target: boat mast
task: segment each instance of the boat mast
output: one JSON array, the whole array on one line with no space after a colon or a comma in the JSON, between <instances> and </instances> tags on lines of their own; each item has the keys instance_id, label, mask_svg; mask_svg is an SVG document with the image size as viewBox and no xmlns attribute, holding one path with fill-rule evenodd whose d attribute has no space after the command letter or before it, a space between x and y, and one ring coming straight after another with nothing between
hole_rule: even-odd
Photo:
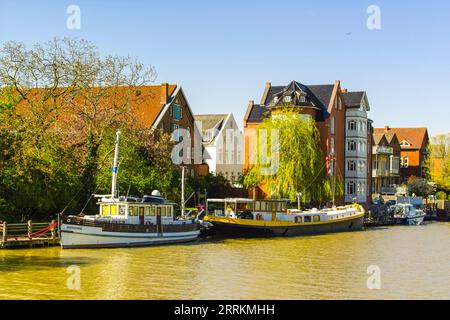
<instances>
[{"instance_id":1,"label":"boat mast","mask_svg":"<svg viewBox=\"0 0 450 320\"><path fill-rule=\"evenodd\" d=\"M185 197L184 193L185 185L185 171L186 167L184 166L182 166L182 170L181 185L181 214L184 218L185 212Z\"/></svg>"},{"instance_id":2,"label":"boat mast","mask_svg":"<svg viewBox=\"0 0 450 320\"><path fill-rule=\"evenodd\" d=\"M112 174L112 183L111 192L112 198L117 198L117 183L118 163L119 150L120 134L121 134L120 130L117 130L116 135L116 141L115 146L114 159L113 166L111 170Z\"/></svg>"},{"instance_id":3,"label":"boat mast","mask_svg":"<svg viewBox=\"0 0 450 320\"><path fill-rule=\"evenodd\" d=\"M332 177L331 175L332 181L332 205L334 208L335 204L335 157L334 153L332 153L330 154L331 164L331 169Z\"/></svg>"}]
</instances>

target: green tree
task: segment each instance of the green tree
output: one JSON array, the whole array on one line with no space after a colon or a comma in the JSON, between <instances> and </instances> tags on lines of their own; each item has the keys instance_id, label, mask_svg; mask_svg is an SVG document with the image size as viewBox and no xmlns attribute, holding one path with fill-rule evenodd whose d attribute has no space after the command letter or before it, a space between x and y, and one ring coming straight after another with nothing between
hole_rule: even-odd
<instances>
[{"instance_id":1,"label":"green tree","mask_svg":"<svg viewBox=\"0 0 450 320\"><path fill-rule=\"evenodd\" d=\"M320 136L313 119L299 114L287 108L280 115L265 119L262 123L257 133L258 141L255 154L258 155L254 161L255 162L246 173L244 179L244 186L250 188L258 184L265 183L272 196L289 198L294 201L298 192L302 192L304 200L323 201L331 199L331 180L326 175L326 164L320 146ZM342 191L342 179L336 179L336 195L340 195ZM277 168L270 174L265 174L268 167ZM271 135L272 139L265 139Z\"/></svg>"},{"instance_id":2,"label":"green tree","mask_svg":"<svg viewBox=\"0 0 450 320\"><path fill-rule=\"evenodd\" d=\"M436 188L433 184L428 182L426 179L418 178L413 176L408 179L407 185L408 193L411 195L415 195L419 197L428 197L428 196L433 194L436 192Z\"/></svg>"}]
</instances>

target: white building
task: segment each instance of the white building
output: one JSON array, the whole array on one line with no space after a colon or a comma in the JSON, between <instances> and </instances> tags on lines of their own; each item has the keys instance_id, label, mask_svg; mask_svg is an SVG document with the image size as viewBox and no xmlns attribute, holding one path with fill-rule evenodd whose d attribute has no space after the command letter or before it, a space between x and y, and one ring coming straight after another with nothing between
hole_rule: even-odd
<instances>
[{"instance_id":1,"label":"white building","mask_svg":"<svg viewBox=\"0 0 450 320\"><path fill-rule=\"evenodd\" d=\"M196 123L202 134L202 140L204 148L204 155L203 153L204 162L208 164L210 173L224 176L231 184L237 184L242 173L243 163L243 134L239 129L232 113L226 114L214 114L196 115L194 116Z\"/></svg>"},{"instance_id":2,"label":"white building","mask_svg":"<svg viewBox=\"0 0 450 320\"><path fill-rule=\"evenodd\" d=\"M370 137L371 133L371 121L368 117L367 113L370 109L368 99L365 92L343 92L346 106L346 126L345 149L345 202L351 202L356 201L360 203L366 203L370 197L370 180L371 170L370 155L372 150Z\"/></svg>"}]
</instances>

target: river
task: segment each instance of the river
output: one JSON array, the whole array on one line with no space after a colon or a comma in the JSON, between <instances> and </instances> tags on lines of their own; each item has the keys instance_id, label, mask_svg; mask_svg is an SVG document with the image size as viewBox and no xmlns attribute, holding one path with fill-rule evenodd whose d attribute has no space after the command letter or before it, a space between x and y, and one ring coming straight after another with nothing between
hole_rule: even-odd
<instances>
[{"instance_id":1,"label":"river","mask_svg":"<svg viewBox=\"0 0 450 320\"><path fill-rule=\"evenodd\" d=\"M433 222L418 226L398 226L368 229L367 231L289 238L204 240L189 244L141 248L74 250L62 250L58 247L36 249L0 250L0 299L434 299L450 299L450 223ZM367 283L369 265L380 271L375 278L380 280L378 289L369 289Z\"/></svg>"}]
</instances>

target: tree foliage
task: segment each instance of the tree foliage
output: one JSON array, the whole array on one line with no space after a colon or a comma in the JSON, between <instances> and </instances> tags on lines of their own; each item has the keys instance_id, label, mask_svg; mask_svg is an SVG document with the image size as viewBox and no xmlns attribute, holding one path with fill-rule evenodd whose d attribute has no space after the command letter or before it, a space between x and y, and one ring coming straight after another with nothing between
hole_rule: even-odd
<instances>
[{"instance_id":1,"label":"tree foliage","mask_svg":"<svg viewBox=\"0 0 450 320\"><path fill-rule=\"evenodd\" d=\"M450 133L438 135L431 139L430 147L431 157L430 155L431 168L430 173L432 181L436 182L439 188L450 192Z\"/></svg>"},{"instance_id":2,"label":"tree foliage","mask_svg":"<svg viewBox=\"0 0 450 320\"><path fill-rule=\"evenodd\" d=\"M12 216L16 219L47 217L63 210L76 213L90 203L92 193L109 191L115 132L119 127L123 133L121 145L121 174L119 178L120 191L140 194L149 193L154 189L159 189L163 192L169 190L174 176L170 155L170 138L156 131L144 130L134 126L135 121L131 106L139 97L139 88L153 81L156 75L154 70L129 57L109 56L102 57L91 43L83 40L53 39L52 41L29 48L18 42L7 42L0 50L0 214ZM94 208L87 206L88 211Z\"/></svg>"},{"instance_id":3,"label":"tree foliage","mask_svg":"<svg viewBox=\"0 0 450 320\"><path fill-rule=\"evenodd\" d=\"M256 146L254 163L245 174L244 181L244 187L251 188L258 185L265 184L272 196L289 198L292 200L296 199L296 193L301 192L304 200L325 201L331 199L332 187L330 178L326 176L326 167L325 158L320 147L320 136L313 119L287 109L281 115L269 117L263 121L256 135L258 142ZM336 179L337 195L342 194L342 179ZM272 174L265 174L265 170L270 166L278 168ZM273 139L278 135L278 139Z\"/></svg>"},{"instance_id":4,"label":"tree foliage","mask_svg":"<svg viewBox=\"0 0 450 320\"><path fill-rule=\"evenodd\" d=\"M434 194L436 191L436 187L431 183L425 179L412 176L408 180L407 185L408 193L411 195L415 194L413 195L420 197L427 197L430 195Z\"/></svg>"}]
</instances>

